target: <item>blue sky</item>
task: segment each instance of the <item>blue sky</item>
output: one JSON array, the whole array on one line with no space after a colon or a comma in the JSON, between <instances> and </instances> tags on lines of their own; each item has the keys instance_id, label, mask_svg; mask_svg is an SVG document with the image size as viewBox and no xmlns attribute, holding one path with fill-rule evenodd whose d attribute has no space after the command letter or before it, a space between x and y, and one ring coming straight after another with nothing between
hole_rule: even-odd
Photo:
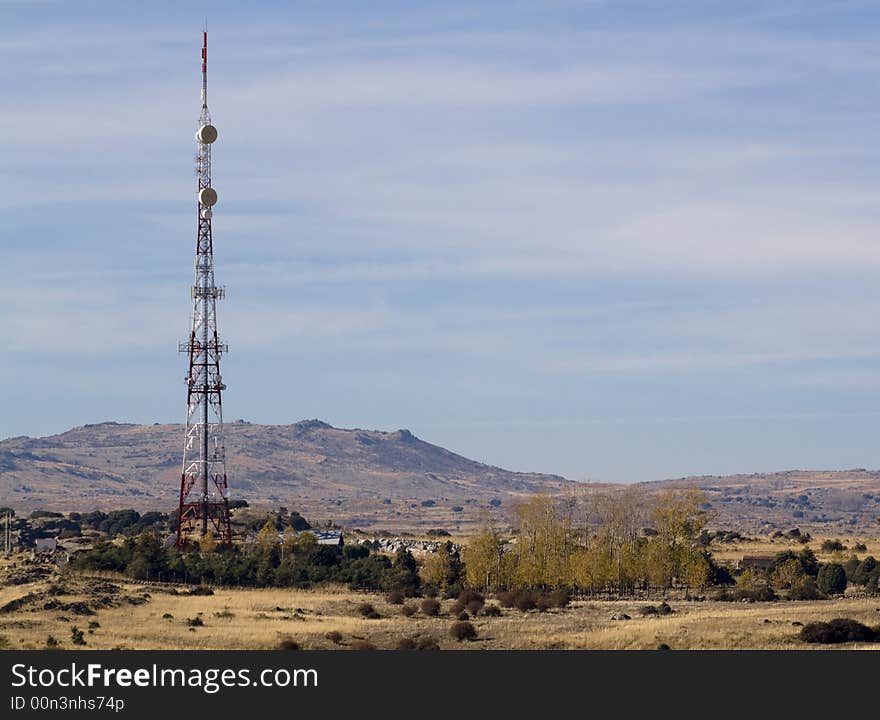
<instances>
[{"instance_id":1,"label":"blue sky","mask_svg":"<svg viewBox=\"0 0 880 720\"><path fill-rule=\"evenodd\" d=\"M217 279L229 289L218 320L231 352L224 365L226 418L282 424L314 416L343 427L408 428L425 439L491 464L594 480L636 481L692 474L880 466L880 53L880 7L876 2L548 2L210 3L210 105L220 136L214 156ZM0 435L45 435L94 421L181 421L185 362L175 348L187 331L195 226L193 160L204 3L38 2L0 0Z\"/></svg>"}]
</instances>

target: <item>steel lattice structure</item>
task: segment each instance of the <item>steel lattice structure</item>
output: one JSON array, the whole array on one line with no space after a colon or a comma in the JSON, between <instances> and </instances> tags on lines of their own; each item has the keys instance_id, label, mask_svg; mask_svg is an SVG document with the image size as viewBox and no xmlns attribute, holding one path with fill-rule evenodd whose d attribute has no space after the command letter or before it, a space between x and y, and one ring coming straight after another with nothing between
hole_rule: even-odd
<instances>
[{"instance_id":1,"label":"steel lattice structure","mask_svg":"<svg viewBox=\"0 0 880 720\"><path fill-rule=\"evenodd\" d=\"M220 543L228 545L232 542L223 433L222 392L225 388L220 371L220 358L229 348L219 340L216 311L217 301L225 297L225 289L215 285L212 228L212 207L218 198L211 184L211 146L217 136L207 105L207 31L203 35L201 109L197 139L196 173L198 178L198 226L195 265L195 282L192 288L193 311L191 332L188 341L179 344L179 350L189 355L189 371L185 379L187 394L186 425L179 499L177 547L183 546L189 534L197 531L201 537L213 532Z\"/></svg>"}]
</instances>

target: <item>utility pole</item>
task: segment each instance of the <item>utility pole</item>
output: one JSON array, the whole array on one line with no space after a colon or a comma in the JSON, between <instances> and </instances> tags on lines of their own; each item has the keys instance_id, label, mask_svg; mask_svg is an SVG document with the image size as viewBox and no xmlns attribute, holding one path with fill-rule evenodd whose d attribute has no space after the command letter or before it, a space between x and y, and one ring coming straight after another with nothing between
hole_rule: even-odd
<instances>
[{"instance_id":1,"label":"utility pole","mask_svg":"<svg viewBox=\"0 0 880 720\"><path fill-rule=\"evenodd\" d=\"M220 357L229 347L220 341L217 328L216 305L225 295L225 288L215 286L212 226L212 207L217 203L217 194L211 183L211 148L218 134L212 123L207 103L207 30L203 32L201 110L196 138L198 151L196 157L198 226L195 265L195 281L191 292L193 303L192 326L189 341L179 344L179 350L189 355L189 371L185 379L187 387L187 411L178 514L177 547L182 547L190 533L196 532L203 538L212 530L222 545L231 545L232 540L223 436L222 391L226 388L220 373Z\"/></svg>"}]
</instances>

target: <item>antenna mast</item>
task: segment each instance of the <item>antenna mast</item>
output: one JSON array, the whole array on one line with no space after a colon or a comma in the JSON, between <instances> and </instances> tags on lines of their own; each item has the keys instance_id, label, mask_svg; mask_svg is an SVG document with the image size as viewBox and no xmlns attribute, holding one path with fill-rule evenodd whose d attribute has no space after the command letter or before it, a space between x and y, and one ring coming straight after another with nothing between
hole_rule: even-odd
<instances>
[{"instance_id":1,"label":"antenna mast","mask_svg":"<svg viewBox=\"0 0 880 720\"><path fill-rule=\"evenodd\" d=\"M217 329L216 302L225 296L225 289L216 286L214 276L212 225L212 208L218 200L211 182L211 148L219 133L212 124L207 102L207 29L203 32L201 110L196 136L197 146L196 162L198 226L195 265L195 281L191 292L193 303L192 328L188 342L179 343L179 351L189 355L189 371L184 380L187 386L187 406L176 543L179 548L184 545L189 534L197 531L201 538L214 531L220 543L231 546L232 540L223 436L222 399L221 394L225 388L220 371L220 357L229 347L220 341Z\"/></svg>"}]
</instances>

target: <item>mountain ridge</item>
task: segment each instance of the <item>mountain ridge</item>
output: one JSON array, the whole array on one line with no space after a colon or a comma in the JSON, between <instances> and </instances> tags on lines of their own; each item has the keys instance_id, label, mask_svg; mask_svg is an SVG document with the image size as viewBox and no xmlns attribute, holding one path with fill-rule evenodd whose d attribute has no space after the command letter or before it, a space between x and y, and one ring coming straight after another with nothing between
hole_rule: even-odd
<instances>
[{"instance_id":1,"label":"mountain ridge","mask_svg":"<svg viewBox=\"0 0 880 720\"><path fill-rule=\"evenodd\" d=\"M575 483L557 475L516 472L476 461L420 439L408 430L384 431L336 427L315 418L286 425L262 425L239 420L225 426L231 497L246 499L250 504L287 505L313 517L368 526L398 517L408 525L416 514L417 525L474 521L480 510L488 512L521 497L540 492L556 493ZM184 426L177 424L142 425L109 421L74 427L62 433L39 438L19 436L0 441L0 503L27 509L70 510L110 509L114 507L171 508L177 503Z\"/></svg>"}]
</instances>

